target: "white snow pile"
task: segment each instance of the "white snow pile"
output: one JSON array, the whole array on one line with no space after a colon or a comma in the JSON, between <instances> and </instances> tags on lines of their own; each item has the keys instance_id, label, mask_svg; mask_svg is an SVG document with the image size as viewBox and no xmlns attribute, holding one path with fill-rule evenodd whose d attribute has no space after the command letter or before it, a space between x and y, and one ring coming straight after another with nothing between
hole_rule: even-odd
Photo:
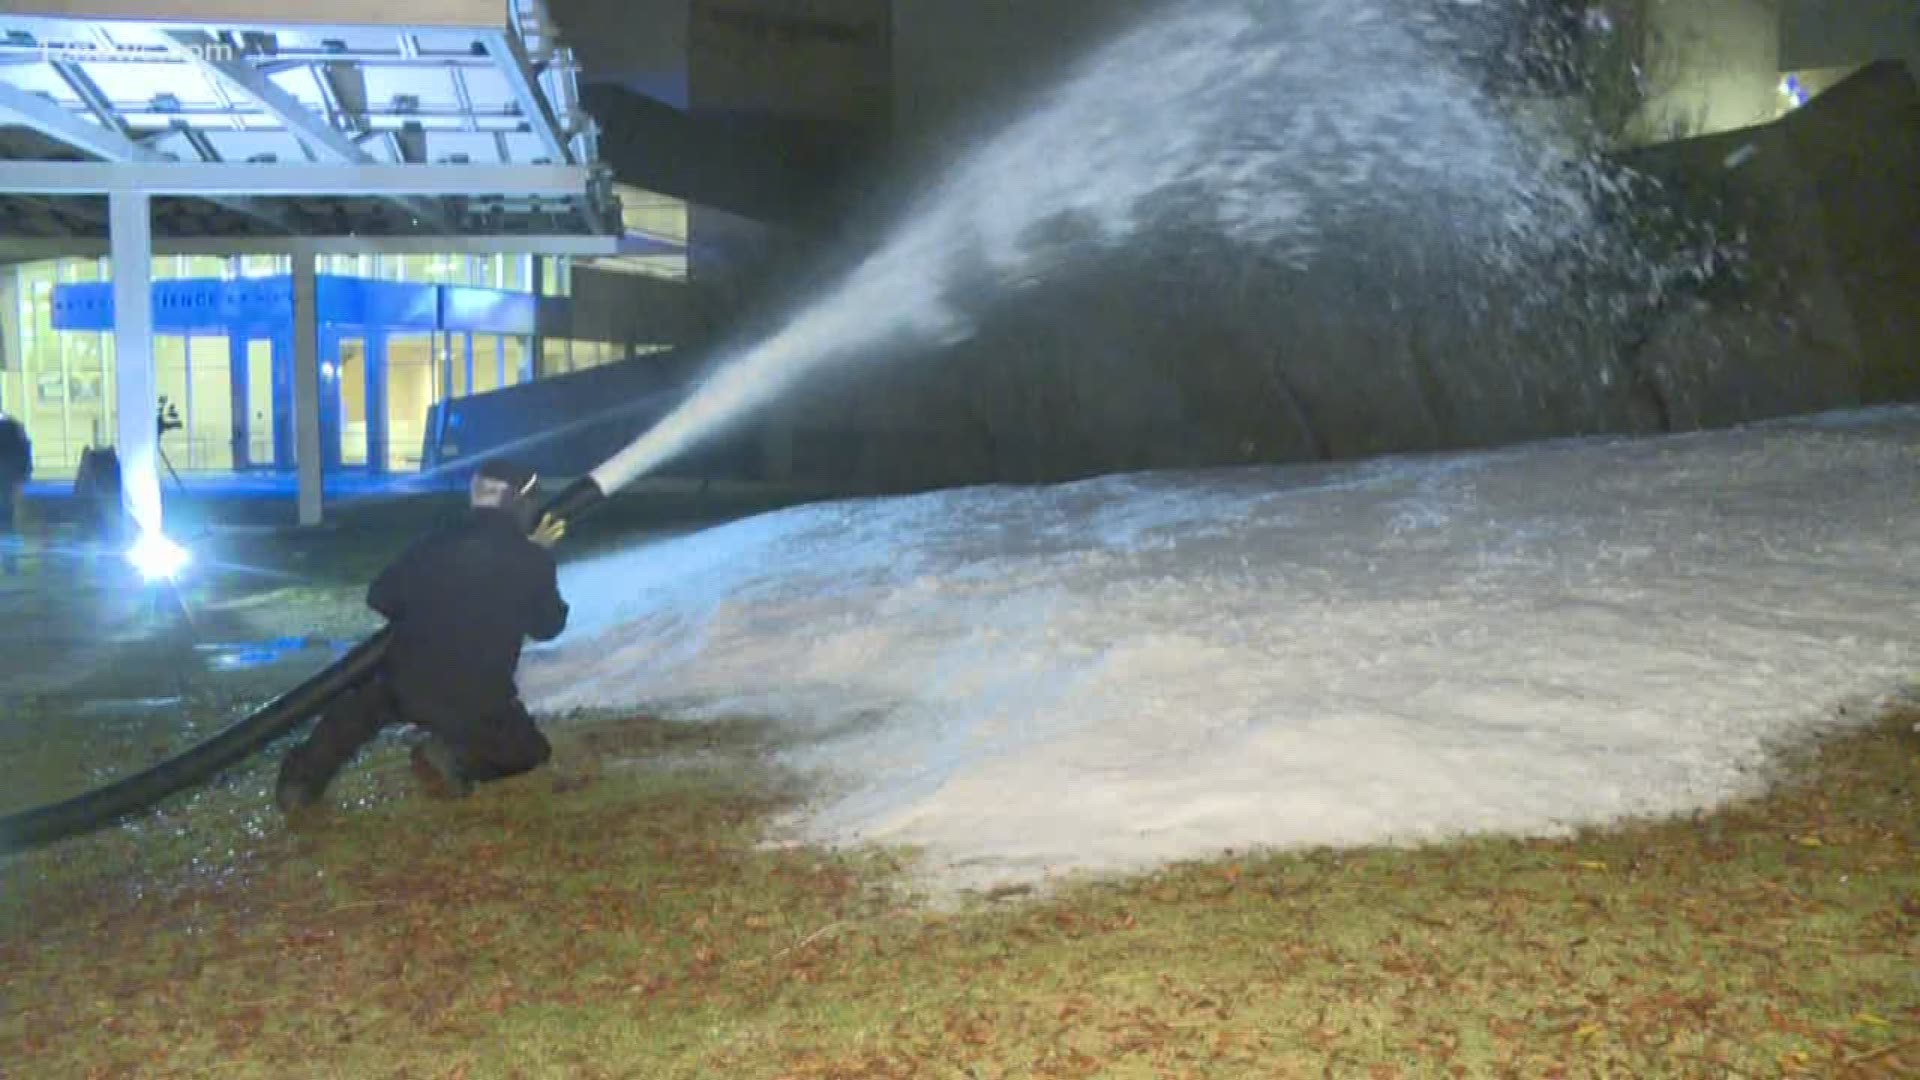
<instances>
[{"instance_id":1,"label":"white snow pile","mask_svg":"<svg viewBox=\"0 0 1920 1080\"><path fill-rule=\"evenodd\" d=\"M1397 459L1350 466L1135 475L1040 489L988 488L804 508L755 518L567 568L562 585L575 605L574 626L558 646L530 654L523 681L536 708L637 707L685 717L744 712L775 717L809 734L801 763L832 768L842 783L798 824L814 840L921 844L934 867L969 883L1029 879L1067 870L1119 870L1255 847L1416 841L1477 830L1549 835L1583 823L1704 807L1750 790L1772 746L1833 722L1837 706L1898 692L1915 672L1920 630L1920 410L1885 410L1668 439L1563 442L1492 453Z\"/></svg>"}]
</instances>

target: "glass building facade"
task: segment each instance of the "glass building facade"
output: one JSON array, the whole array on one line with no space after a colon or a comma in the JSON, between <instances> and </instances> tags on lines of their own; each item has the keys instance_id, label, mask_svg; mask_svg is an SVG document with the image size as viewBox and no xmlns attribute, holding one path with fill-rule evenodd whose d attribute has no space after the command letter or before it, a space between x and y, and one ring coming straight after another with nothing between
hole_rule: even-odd
<instances>
[{"instance_id":1,"label":"glass building facade","mask_svg":"<svg viewBox=\"0 0 1920 1080\"><path fill-rule=\"evenodd\" d=\"M399 473L419 469L432 405L623 359L624 344L534 338L533 259L528 256L324 256L317 262L322 284L322 428L327 467ZM292 469L290 261L286 256L179 257L154 260L157 394L177 413L180 426L161 440L171 466L183 474ZM71 259L0 267L0 410L23 420L34 442L38 479L72 477L86 448L114 445L116 422L109 260ZM570 294L570 263L547 259L541 292L553 297Z\"/></svg>"}]
</instances>

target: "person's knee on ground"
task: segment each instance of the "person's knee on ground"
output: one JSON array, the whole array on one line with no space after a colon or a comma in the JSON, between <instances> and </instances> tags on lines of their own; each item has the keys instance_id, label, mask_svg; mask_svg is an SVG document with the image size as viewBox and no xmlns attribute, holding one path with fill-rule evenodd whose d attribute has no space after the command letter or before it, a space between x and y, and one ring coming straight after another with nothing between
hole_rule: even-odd
<instances>
[{"instance_id":1,"label":"person's knee on ground","mask_svg":"<svg viewBox=\"0 0 1920 1080\"><path fill-rule=\"evenodd\" d=\"M456 743L455 749L468 776L479 782L506 779L533 771L550 761L552 754L551 744L519 702L515 701L490 720L483 736Z\"/></svg>"},{"instance_id":2,"label":"person's knee on ground","mask_svg":"<svg viewBox=\"0 0 1920 1080\"><path fill-rule=\"evenodd\" d=\"M541 735L537 744L512 757L476 753L472 748L457 745L435 734L430 734L412 748L411 769L430 798L456 799L470 796L480 783L506 779L533 771L551 760L551 746Z\"/></svg>"},{"instance_id":3,"label":"person's knee on ground","mask_svg":"<svg viewBox=\"0 0 1920 1080\"><path fill-rule=\"evenodd\" d=\"M507 779L534 771L552 759L552 745L517 700L475 725L438 725L414 749L413 768L430 795L465 796L479 784Z\"/></svg>"}]
</instances>

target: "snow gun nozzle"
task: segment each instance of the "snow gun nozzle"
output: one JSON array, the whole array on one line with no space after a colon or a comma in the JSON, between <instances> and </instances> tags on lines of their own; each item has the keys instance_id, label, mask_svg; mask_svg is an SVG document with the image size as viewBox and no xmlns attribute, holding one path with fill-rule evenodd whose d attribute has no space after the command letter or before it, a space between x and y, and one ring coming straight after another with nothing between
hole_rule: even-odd
<instances>
[{"instance_id":1,"label":"snow gun nozzle","mask_svg":"<svg viewBox=\"0 0 1920 1080\"><path fill-rule=\"evenodd\" d=\"M571 484L542 508L541 514L555 517L563 521L572 522L605 501L605 494L591 477L583 477Z\"/></svg>"}]
</instances>

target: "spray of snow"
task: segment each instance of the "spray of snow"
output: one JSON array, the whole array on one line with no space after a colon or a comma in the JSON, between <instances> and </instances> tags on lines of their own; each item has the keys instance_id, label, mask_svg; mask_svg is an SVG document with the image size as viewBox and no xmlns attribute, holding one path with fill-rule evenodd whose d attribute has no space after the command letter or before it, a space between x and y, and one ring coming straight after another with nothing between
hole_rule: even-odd
<instances>
[{"instance_id":1,"label":"spray of snow","mask_svg":"<svg viewBox=\"0 0 1920 1080\"><path fill-rule=\"evenodd\" d=\"M1408 242L1441 241L1468 253L1480 271L1569 299L1551 286L1552 267L1594 261L1606 238L1594 223L1589 196L1615 183L1596 163L1568 159L1516 130L1458 65L1458 43L1424 6L1377 0L1187 0L1100 49L1026 113L964 158L871 254L776 333L719 365L682 407L592 474L602 491L613 492L774 399L815 369L876 351L964 337L970 330L952 302L957 279L983 267L1001 282L1031 283L1048 269L1034 248L1037 231L1066 220L1095 244L1117 244L1143 228L1170 227L1228 236L1283 265L1307 270L1330 234L1355 222L1388 223Z\"/></svg>"},{"instance_id":2,"label":"spray of snow","mask_svg":"<svg viewBox=\"0 0 1920 1080\"><path fill-rule=\"evenodd\" d=\"M816 840L916 843L967 880L1017 878L1070 869L1118 870L1233 848L1416 840L1485 829L1544 834L1628 814L1685 811L1746 791L1770 744L1816 727L1838 700L1892 691L1915 670L1920 588L1920 411L1896 411L1662 440L1571 442L1497 453L1394 460L1346 467L1133 475L1046 489L990 488L798 509L744 521L569 568L563 585L576 605L575 626L557 647L530 655L523 680L536 707L642 707L686 717L745 711L776 717L818 738L799 760L831 770L843 783L799 824Z\"/></svg>"}]
</instances>

